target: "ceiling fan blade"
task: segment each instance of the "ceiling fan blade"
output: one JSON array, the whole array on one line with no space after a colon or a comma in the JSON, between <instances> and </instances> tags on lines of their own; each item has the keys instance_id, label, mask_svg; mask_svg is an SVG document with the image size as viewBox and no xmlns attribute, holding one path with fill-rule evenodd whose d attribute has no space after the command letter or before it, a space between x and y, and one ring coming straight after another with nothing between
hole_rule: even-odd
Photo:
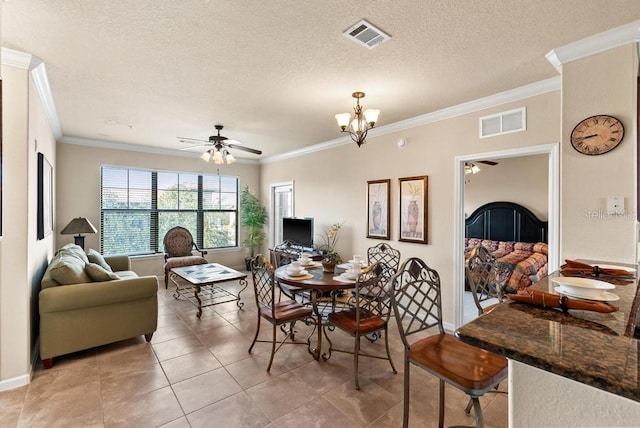
<instances>
[{"instance_id":1,"label":"ceiling fan blade","mask_svg":"<svg viewBox=\"0 0 640 428\"><path fill-rule=\"evenodd\" d=\"M183 151L198 148L210 147L214 147L210 144L200 144L191 146L187 147L181 148L178 150Z\"/></svg>"},{"instance_id":2,"label":"ceiling fan blade","mask_svg":"<svg viewBox=\"0 0 640 428\"><path fill-rule=\"evenodd\" d=\"M191 142L206 143L208 142L208 140L204 140L191 138L185 137L175 137L181 142L187 143Z\"/></svg>"},{"instance_id":3,"label":"ceiling fan blade","mask_svg":"<svg viewBox=\"0 0 640 428\"><path fill-rule=\"evenodd\" d=\"M263 151L255 149L239 145L233 144L225 144L225 146L230 148L244 151L260 155L261 155Z\"/></svg>"},{"instance_id":4,"label":"ceiling fan blade","mask_svg":"<svg viewBox=\"0 0 640 428\"><path fill-rule=\"evenodd\" d=\"M498 162L485 160L482 160L478 161L475 162L485 164L492 166L498 165Z\"/></svg>"}]
</instances>

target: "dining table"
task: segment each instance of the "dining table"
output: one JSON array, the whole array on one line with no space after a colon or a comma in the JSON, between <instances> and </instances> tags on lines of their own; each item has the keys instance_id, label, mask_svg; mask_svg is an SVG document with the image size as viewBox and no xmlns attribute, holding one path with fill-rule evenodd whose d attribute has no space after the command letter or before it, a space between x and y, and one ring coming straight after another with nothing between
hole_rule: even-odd
<instances>
[{"instance_id":1,"label":"dining table","mask_svg":"<svg viewBox=\"0 0 640 428\"><path fill-rule=\"evenodd\" d=\"M349 264L337 265L335 272L325 272L320 262L311 261L301 273L291 274L286 264L275 269L275 278L277 282L301 289L303 293L307 293L315 315L317 319L317 336L316 347L312 349L309 344L309 352L313 355L314 359L319 361L321 357L326 361L329 357L322 353L322 336L328 313L349 305L347 300L351 294L348 290L355 288L355 279L346 279L343 274L348 270Z\"/></svg>"}]
</instances>

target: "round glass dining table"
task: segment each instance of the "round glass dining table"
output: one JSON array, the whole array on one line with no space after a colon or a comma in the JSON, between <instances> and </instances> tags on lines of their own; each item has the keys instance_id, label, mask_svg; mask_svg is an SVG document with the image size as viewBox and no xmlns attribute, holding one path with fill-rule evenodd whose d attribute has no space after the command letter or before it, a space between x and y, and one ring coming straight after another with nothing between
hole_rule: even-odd
<instances>
[{"instance_id":1,"label":"round glass dining table","mask_svg":"<svg viewBox=\"0 0 640 428\"><path fill-rule=\"evenodd\" d=\"M280 267L275 270L275 278L277 282L301 289L307 292L314 312L318 320L316 349L308 349L315 359L319 360L321 356L325 359L329 358L322 354L322 331L328 312L337 310L335 309L342 305L346 305L346 295L351 293L344 293L344 290L348 290L355 287L355 280L348 280L340 276L341 269L338 268L335 273L324 272L321 264L315 262L313 266L305 267L305 274L293 276L288 273L288 266L286 265Z\"/></svg>"}]
</instances>

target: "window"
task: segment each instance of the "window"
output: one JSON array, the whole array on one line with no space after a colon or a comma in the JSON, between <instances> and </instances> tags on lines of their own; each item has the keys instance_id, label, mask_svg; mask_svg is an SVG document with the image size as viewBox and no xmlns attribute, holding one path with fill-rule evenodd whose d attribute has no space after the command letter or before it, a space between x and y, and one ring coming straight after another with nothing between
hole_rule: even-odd
<instances>
[{"instance_id":1,"label":"window","mask_svg":"<svg viewBox=\"0 0 640 428\"><path fill-rule=\"evenodd\" d=\"M102 170L101 201L101 252L106 255L117 254L151 254L163 252L162 240L166 232L171 228L179 225L188 229L192 234L197 244L202 248L221 248L237 246L238 182L236 177L177 172L154 171L104 166Z\"/></svg>"}]
</instances>

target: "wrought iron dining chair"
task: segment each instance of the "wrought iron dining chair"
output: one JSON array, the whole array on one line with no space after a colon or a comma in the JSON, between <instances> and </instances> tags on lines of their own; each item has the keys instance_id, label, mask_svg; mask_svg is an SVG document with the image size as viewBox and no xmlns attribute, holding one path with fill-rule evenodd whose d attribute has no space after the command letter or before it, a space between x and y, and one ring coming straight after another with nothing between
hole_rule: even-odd
<instances>
[{"instance_id":1,"label":"wrought iron dining chair","mask_svg":"<svg viewBox=\"0 0 640 428\"><path fill-rule=\"evenodd\" d=\"M285 240L270 251L271 261L274 267L277 268L289 264L299 258L304 249L302 245L290 240ZM278 287L284 295L290 299L296 300L296 296L300 302L308 302L310 299L307 292L300 288L277 282Z\"/></svg>"},{"instance_id":2,"label":"wrought iron dining chair","mask_svg":"<svg viewBox=\"0 0 640 428\"><path fill-rule=\"evenodd\" d=\"M468 260L465 267L466 279L469 285L474 302L478 310L478 316L491 310L498 304L502 303L504 298L504 293L501 286L501 270L499 264L484 246L479 246L472 249ZM493 303L487 305L488 300Z\"/></svg>"},{"instance_id":3,"label":"wrought iron dining chair","mask_svg":"<svg viewBox=\"0 0 640 428\"><path fill-rule=\"evenodd\" d=\"M470 395L475 414L477 427L484 427L479 397L497 387L507 376L507 360L503 357L482 349L469 345L446 333L443 326L442 315L440 278L437 271L428 267L424 261L415 257L406 260L391 280L393 291L391 301L397 324L404 347L404 394L403 427L407 428L409 419L410 377L410 366L414 365L423 369L439 378L439 428L444 426L445 382ZM410 342L413 335L437 327L438 333L427 337Z\"/></svg>"},{"instance_id":4,"label":"wrought iron dining chair","mask_svg":"<svg viewBox=\"0 0 640 428\"><path fill-rule=\"evenodd\" d=\"M275 301L276 287L274 275L274 268L262 254L258 254L251 262L251 267L258 317L255 337L248 350L250 354L256 342L272 343L271 355L267 369L269 373L276 352L285 344L306 344L309 348L312 331L306 342L295 342L294 324L298 321L304 321L306 325L315 324L312 314L312 309L293 300ZM258 340L262 318L272 325L272 340ZM278 327L286 335L278 345L277 333Z\"/></svg>"},{"instance_id":5,"label":"wrought iron dining chair","mask_svg":"<svg viewBox=\"0 0 640 428\"><path fill-rule=\"evenodd\" d=\"M384 269L380 263L374 263L358 276L355 283L355 292L353 305L349 308L341 311L329 313L327 317L328 325L324 326L325 334L329 343L328 359L333 351L354 354L354 373L355 389L360 390L358 374L358 362L360 356L388 360L395 375L396 371L389 350L387 329L391 313L390 298L390 290L384 274ZM361 352L360 341L361 337L380 331L384 331L386 356ZM332 348L332 343L326 330L335 327L354 337L354 347L353 351Z\"/></svg>"},{"instance_id":6,"label":"wrought iron dining chair","mask_svg":"<svg viewBox=\"0 0 640 428\"><path fill-rule=\"evenodd\" d=\"M386 243L379 243L378 245L368 248L367 255L368 264L370 265L377 262L380 263L384 270L383 274L388 280L394 274L396 273L400 263L401 254L399 250L393 248Z\"/></svg>"},{"instance_id":7,"label":"wrought iron dining chair","mask_svg":"<svg viewBox=\"0 0 640 428\"><path fill-rule=\"evenodd\" d=\"M208 263L204 256L208 252L198 248L189 230L181 226L175 226L167 231L163 239L164 251L164 279L165 289L168 289L168 281L170 270L176 267L182 267ZM194 255L193 252L195 249L201 255Z\"/></svg>"}]
</instances>

